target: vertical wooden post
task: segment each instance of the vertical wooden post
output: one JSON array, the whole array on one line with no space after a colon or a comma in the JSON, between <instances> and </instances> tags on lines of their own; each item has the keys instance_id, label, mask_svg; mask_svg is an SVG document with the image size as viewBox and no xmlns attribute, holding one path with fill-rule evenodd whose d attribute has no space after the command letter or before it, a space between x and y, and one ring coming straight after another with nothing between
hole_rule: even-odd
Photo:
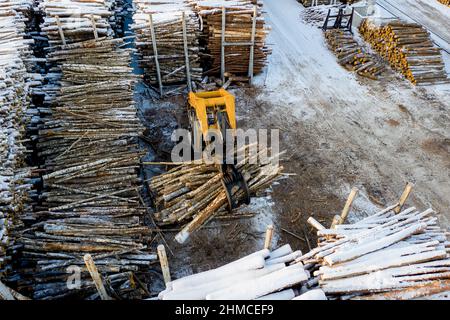
<instances>
[{"instance_id":1,"label":"vertical wooden post","mask_svg":"<svg viewBox=\"0 0 450 320\"><path fill-rule=\"evenodd\" d=\"M112 299L107 293L97 268L90 254L86 254L83 258L86 266L92 278L100 297L103 300L112 300Z\"/></svg>"},{"instance_id":2,"label":"vertical wooden post","mask_svg":"<svg viewBox=\"0 0 450 320\"><path fill-rule=\"evenodd\" d=\"M59 34L61 38L63 45L66 45L66 42L64 34L61 23L59 17L60 16L55 16L56 21L58 29Z\"/></svg>"},{"instance_id":3,"label":"vertical wooden post","mask_svg":"<svg viewBox=\"0 0 450 320\"><path fill-rule=\"evenodd\" d=\"M250 84L252 84L254 73L254 55L255 39L256 29L257 11L257 7L256 5L254 6L252 23L251 38L250 55L249 60L248 75Z\"/></svg>"},{"instance_id":4,"label":"vertical wooden post","mask_svg":"<svg viewBox=\"0 0 450 320\"><path fill-rule=\"evenodd\" d=\"M336 214L333 218L331 225L331 227L329 228L334 229L336 225L340 224L341 216L337 215Z\"/></svg>"},{"instance_id":5,"label":"vertical wooden post","mask_svg":"<svg viewBox=\"0 0 450 320\"><path fill-rule=\"evenodd\" d=\"M170 271L167 257L164 245L160 244L162 245L158 245L157 250L158 255L162 271L165 284L167 285L171 280Z\"/></svg>"},{"instance_id":6,"label":"vertical wooden post","mask_svg":"<svg viewBox=\"0 0 450 320\"><path fill-rule=\"evenodd\" d=\"M96 26L96 23L93 15L91 15L90 18L93 29L95 39L97 40L98 38L98 34Z\"/></svg>"},{"instance_id":7,"label":"vertical wooden post","mask_svg":"<svg viewBox=\"0 0 450 320\"><path fill-rule=\"evenodd\" d=\"M345 221L348 215L351 208L353 202L358 192L358 190L355 186L351 191L349 196L347 200L343 210L340 216L340 220L339 224L343 224Z\"/></svg>"},{"instance_id":8,"label":"vertical wooden post","mask_svg":"<svg viewBox=\"0 0 450 320\"><path fill-rule=\"evenodd\" d=\"M401 213L400 212L404 204L408 198L411 192L414 185L412 183L408 182L406 185L404 190L399 200L399 202L397 206L394 209L395 214Z\"/></svg>"},{"instance_id":9,"label":"vertical wooden post","mask_svg":"<svg viewBox=\"0 0 450 320\"><path fill-rule=\"evenodd\" d=\"M185 62L186 74L188 91L190 92L192 91L192 87L190 71L190 67L189 56L187 40L187 27L185 13L183 10L182 15L182 20L183 38L184 48Z\"/></svg>"},{"instance_id":10,"label":"vertical wooden post","mask_svg":"<svg viewBox=\"0 0 450 320\"><path fill-rule=\"evenodd\" d=\"M271 250L272 239L273 237L274 226L272 225L268 225L266 231L265 238L264 249L268 249Z\"/></svg>"},{"instance_id":11,"label":"vertical wooden post","mask_svg":"<svg viewBox=\"0 0 450 320\"><path fill-rule=\"evenodd\" d=\"M150 28L152 40L152 44L155 62L159 87L161 98L163 95L163 88L161 76L160 67L158 59L158 55L156 39L154 27L153 23L152 14L149 14L150 22Z\"/></svg>"},{"instance_id":12,"label":"vertical wooden post","mask_svg":"<svg viewBox=\"0 0 450 320\"><path fill-rule=\"evenodd\" d=\"M221 39L221 74L222 84L226 83L225 82L225 30L226 18L226 14L225 7L222 7L222 20Z\"/></svg>"}]
</instances>

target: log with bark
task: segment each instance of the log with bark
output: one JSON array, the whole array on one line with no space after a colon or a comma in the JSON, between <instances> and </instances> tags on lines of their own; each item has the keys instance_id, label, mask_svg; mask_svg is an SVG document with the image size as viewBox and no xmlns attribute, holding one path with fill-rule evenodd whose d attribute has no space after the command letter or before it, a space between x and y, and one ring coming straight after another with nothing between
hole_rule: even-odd
<instances>
[{"instance_id":1,"label":"log with bark","mask_svg":"<svg viewBox=\"0 0 450 320\"><path fill-rule=\"evenodd\" d=\"M325 37L330 48L335 54L338 60L338 62L348 70L356 73L361 76L376 80L382 75L385 70L385 66L382 58L376 55L365 52L364 48L356 41L353 35L349 32L337 29L332 29L325 32Z\"/></svg>"},{"instance_id":2,"label":"log with bark","mask_svg":"<svg viewBox=\"0 0 450 320\"><path fill-rule=\"evenodd\" d=\"M317 232L319 240L318 246L295 261L304 263L313 274L315 281L311 287L319 286L329 297L337 299L402 299L425 298L435 294L449 290L450 266L448 232L438 226L437 220L432 209L420 211L414 207L406 208L396 215L395 208L399 206L396 204L352 224L339 224L330 229L322 229Z\"/></svg>"},{"instance_id":3,"label":"log with bark","mask_svg":"<svg viewBox=\"0 0 450 320\"><path fill-rule=\"evenodd\" d=\"M155 219L159 225L178 224L185 224L175 238L179 243L184 243L190 235L214 217L228 213L228 203L225 190L222 184L222 174L216 165L189 163L184 165L180 165L161 175L153 177L149 182L150 191L156 208ZM270 161L263 163L244 158L237 165L247 182L250 193L254 195L259 191L269 186L281 174L282 168L276 161ZM242 197L242 192L240 189L234 196L238 199ZM260 148L259 154L263 154L267 149ZM272 159L277 160L279 156L274 154Z\"/></svg>"},{"instance_id":4,"label":"log with bark","mask_svg":"<svg viewBox=\"0 0 450 320\"><path fill-rule=\"evenodd\" d=\"M438 0L439 2L445 5L450 6L450 0Z\"/></svg>"},{"instance_id":5,"label":"log with bark","mask_svg":"<svg viewBox=\"0 0 450 320\"><path fill-rule=\"evenodd\" d=\"M441 53L439 48L434 45L427 30L421 25L414 23L408 23L398 20L382 23L367 19L360 25L360 32L364 39L369 42L376 51L385 59L389 62L392 68L400 72L415 85L423 85L445 83L449 81Z\"/></svg>"}]
</instances>

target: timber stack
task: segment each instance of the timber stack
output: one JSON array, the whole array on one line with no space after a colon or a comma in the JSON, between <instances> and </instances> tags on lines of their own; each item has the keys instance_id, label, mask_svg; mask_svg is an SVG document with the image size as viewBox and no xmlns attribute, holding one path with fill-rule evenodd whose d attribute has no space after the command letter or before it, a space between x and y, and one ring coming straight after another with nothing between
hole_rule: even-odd
<instances>
[{"instance_id":1,"label":"timber stack","mask_svg":"<svg viewBox=\"0 0 450 320\"><path fill-rule=\"evenodd\" d=\"M321 289L305 290L310 276L309 272L304 269L302 263L293 263L296 258L302 255L301 251L293 251L288 243L274 250L265 249L258 251L220 267L174 280L167 283L167 288L159 294L158 299L163 300L327 300L326 296Z\"/></svg>"},{"instance_id":2,"label":"timber stack","mask_svg":"<svg viewBox=\"0 0 450 320\"><path fill-rule=\"evenodd\" d=\"M222 19L222 8L224 8L226 13L225 24L225 42L230 43L225 48L225 72L238 76L247 76L249 72L250 46L237 45L233 46L233 43L250 43L252 39L253 21L253 17L256 17L254 40L254 51L253 74L257 74L261 72L266 63L267 58L271 51L266 44L266 39L269 29L265 23L262 13L262 3L259 1L241 0L235 1L199 1L195 0L190 3L201 18L203 34L201 41L203 48L204 58L203 62L206 75L219 75L221 70Z\"/></svg>"},{"instance_id":3,"label":"timber stack","mask_svg":"<svg viewBox=\"0 0 450 320\"><path fill-rule=\"evenodd\" d=\"M440 49L434 45L427 30L420 25L415 23L408 23L397 20L378 25L373 21L367 19L360 25L360 32L365 40L369 42L378 53L389 62L392 68L400 72L415 85L439 84L448 82L448 78L446 72Z\"/></svg>"},{"instance_id":4,"label":"timber stack","mask_svg":"<svg viewBox=\"0 0 450 320\"><path fill-rule=\"evenodd\" d=\"M198 37L199 39L199 19L193 11L181 0L173 0L157 3L147 0L137 0L133 2L136 8L133 18L132 28L136 34L135 44L138 51L139 64L144 70L145 80L152 85L158 87L160 83L165 86L181 85L185 88L189 76L192 85L202 80L202 69L200 65ZM182 88L173 88L168 91L178 91Z\"/></svg>"},{"instance_id":5,"label":"timber stack","mask_svg":"<svg viewBox=\"0 0 450 320\"><path fill-rule=\"evenodd\" d=\"M32 3L25 1L20 2L10 1L3 1L0 7L0 279L8 275L11 271L12 260L17 251L16 236L17 231L22 227L22 214L32 210L32 198L36 198L37 194L33 187L33 180L37 175L34 168L29 167L26 162L29 152L26 140L26 127L32 116L29 112L31 103L31 91L34 86L40 85L40 78L29 72L32 68L32 51L30 47L34 40L26 38L26 16L32 9Z\"/></svg>"},{"instance_id":6,"label":"timber stack","mask_svg":"<svg viewBox=\"0 0 450 320\"><path fill-rule=\"evenodd\" d=\"M335 0L296 0L300 3L305 7L319 6L324 5L334 5L342 3L351 4L358 2L360 0L347 0L343 1Z\"/></svg>"},{"instance_id":7,"label":"timber stack","mask_svg":"<svg viewBox=\"0 0 450 320\"><path fill-rule=\"evenodd\" d=\"M150 191L156 208L155 219L158 225L177 224L185 224L175 238L180 243L184 243L190 235L214 217L218 215L227 213L228 204L226 193L222 185L222 175L215 164L210 165L203 163L190 163L177 166L166 173L152 178L149 183ZM247 182L250 193L255 194L258 190L262 190L270 185L281 173L283 167L271 160L279 159L279 154L273 156L267 163L263 164L253 161L249 158L243 159L237 164L237 169L241 171ZM263 153L268 149L261 149L256 157ZM242 195L238 194L237 199Z\"/></svg>"},{"instance_id":8,"label":"timber stack","mask_svg":"<svg viewBox=\"0 0 450 320\"><path fill-rule=\"evenodd\" d=\"M448 239L449 232L439 227L437 219L432 209L421 211L413 207L402 210L395 204L352 224L338 224L329 229L318 227L318 247L301 257L297 258L295 262L302 262L313 275L311 282L312 286L319 286L330 299L360 299L364 300L379 299L410 299L431 297L450 290L450 256L450 243Z\"/></svg>"},{"instance_id":9,"label":"timber stack","mask_svg":"<svg viewBox=\"0 0 450 320\"><path fill-rule=\"evenodd\" d=\"M380 78L379 77L385 70L384 62L381 58L369 53L365 52L361 45L356 41L351 33L341 30L336 29L326 30L325 35L328 45L335 54L338 59L338 62L348 70L356 73L361 76L376 80Z\"/></svg>"}]
</instances>

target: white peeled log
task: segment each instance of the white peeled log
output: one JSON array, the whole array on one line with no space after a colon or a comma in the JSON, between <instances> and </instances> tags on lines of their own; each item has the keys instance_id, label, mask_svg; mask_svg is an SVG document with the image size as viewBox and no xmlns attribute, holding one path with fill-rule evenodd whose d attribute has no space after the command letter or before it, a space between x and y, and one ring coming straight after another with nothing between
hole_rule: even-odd
<instances>
[{"instance_id":1,"label":"white peeled log","mask_svg":"<svg viewBox=\"0 0 450 320\"><path fill-rule=\"evenodd\" d=\"M244 271L260 269L265 266L265 261L263 255L255 255L253 254L223 266L219 268L195 274L182 278L172 281L173 290L177 290L188 287L196 286L200 283L215 281L229 275Z\"/></svg>"},{"instance_id":2,"label":"white peeled log","mask_svg":"<svg viewBox=\"0 0 450 320\"><path fill-rule=\"evenodd\" d=\"M315 289L310 291L309 291L292 299L293 300L328 300L323 290L319 289Z\"/></svg>"},{"instance_id":3,"label":"white peeled log","mask_svg":"<svg viewBox=\"0 0 450 320\"><path fill-rule=\"evenodd\" d=\"M251 300L297 284L307 280L307 275L304 270L302 265L298 264L295 264L256 279L235 284L227 288L207 295L206 300Z\"/></svg>"},{"instance_id":4,"label":"white peeled log","mask_svg":"<svg viewBox=\"0 0 450 320\"><path fill-rule=\"evenodd\" d=\"M223 278L216 280L218 281L201 283L197 286L193 287L182 288L168 292L159 297L163 300L204 300L208 294L220 290L229 286L232 284L252 280L282 269L286 266L282 263L274 264L261 269L231 274Z\"/></svg>"},{"instance_id":5,"label":"white peeled log","mask_svg":"<svg viewBox=\"0 0 450 320\"><path fill-rule=\"evenodd\" d=\"M293 289L287 289L281 291L270 294L258 298L255 300L290 300L294 298L295 297L295 293Z\"/></svg>"},{"instance_id":6,"label":"white peeled log","mask_svg":"<svg viewBox=\"0 0 450 320\"><path fill-rule=\"evenodd\" d=\"M270 253L267 259L272 259L287 255L292 253L293 251L290 245L289 244L285 244L287 245L284 245L271 252Z\"/></svg>"},{"instance_id":7,"label":"white peeled log","mask_svg":"<svg viewBox=\"0 0 450 320\"><path fill-rule=\"evenodd\" d=\"M302 256L302 252L299 250L296 251L290 254L283 256L267 260L266 263L267 265L281 263L287 263L292 261L296 259L301 256Z\"/></svg>"}]
</instances>

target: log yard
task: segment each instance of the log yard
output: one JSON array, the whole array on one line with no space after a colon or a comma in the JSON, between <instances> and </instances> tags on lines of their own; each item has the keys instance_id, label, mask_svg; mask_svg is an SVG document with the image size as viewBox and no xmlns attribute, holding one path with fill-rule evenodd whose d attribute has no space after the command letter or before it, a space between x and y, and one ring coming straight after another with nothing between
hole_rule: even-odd
<instances>
[{"instance_id":1,"label":"log yard","mask_svg":"<svg viewBox=\"0 0 450 320\"><path fill-rule=\"evenodd\" d=\"M450 300L450 1L441 0L0 0L0 300L146 300L153 308L167 300L254 300L259 304L274 300ZM274 306L263 304L262 313Z\"/></svg>"}]
</instances>

